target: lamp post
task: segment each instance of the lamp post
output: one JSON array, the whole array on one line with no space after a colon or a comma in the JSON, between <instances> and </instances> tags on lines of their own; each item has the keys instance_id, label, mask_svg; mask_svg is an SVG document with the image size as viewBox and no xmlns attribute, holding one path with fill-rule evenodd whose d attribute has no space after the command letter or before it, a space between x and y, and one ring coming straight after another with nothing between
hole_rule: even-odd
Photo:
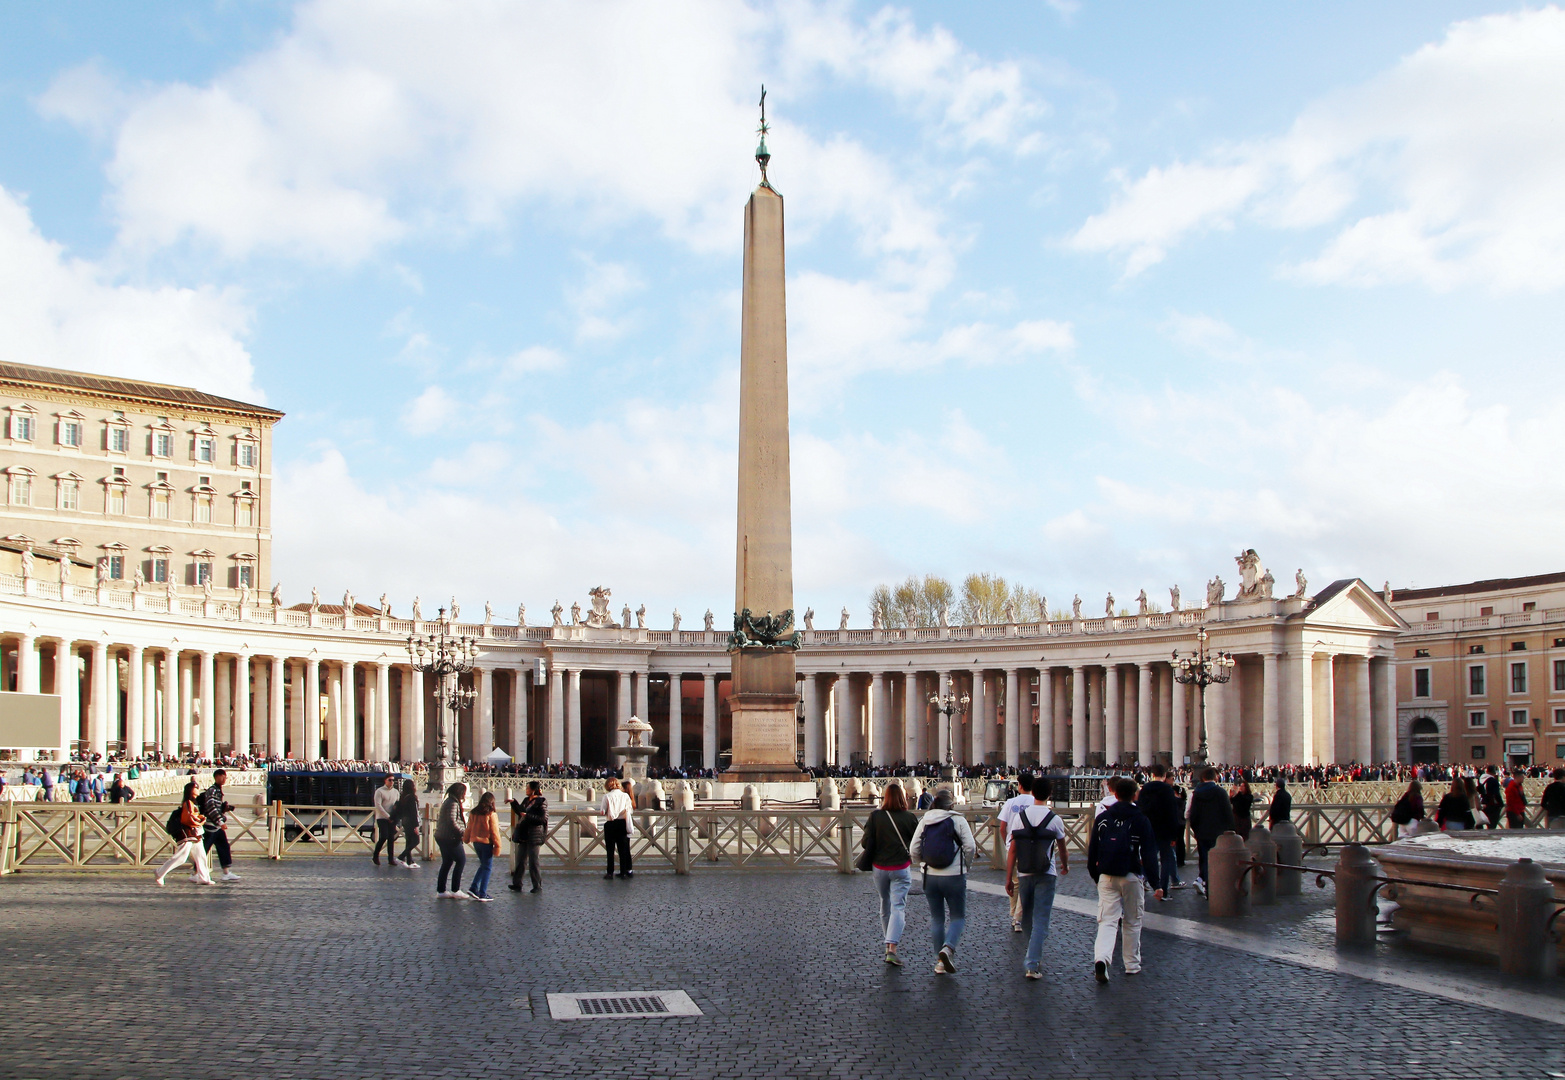
<instances>
[{"instance_id":1,"label":"lamp post","mask_svg":"<svg viewBox=\"0 0 1565 1080\"><path fill-rule=\"evenodd\" d=\"M956 769L953 756L954 742L953 716L964 716L971 702L970 695L963 691L959 696L954 686L951 691L943 695L936 693L930 695L929 702L945 717L947 728L947 747L946 760L941 770L942 781L954 783L956 779Z\"/></svg>"},{"instance_id":2,"label":"lamp post","mask_svg":"<svg viewBox=\"0 0 1565 1080\"><path fill-rule=\"evenodd\" d=\"M1231 653L1208 651L1208 631L1203 625L1197 631L1197 649L1194 655L1181 656L1178 650L1172 652L1173 676L1182 685L1194 685L1198 688L1199 710L1199 743L1195 756L1195 766L1197 770L1206 765L1208 752L1205 694L1208 685L1230 682L1235 661Z\"/></svg>"},{"instance_id":3,"label":"lamp post","mask_svg":"<svg viewBox=\"0 0 1565 1080\"><path fill-rule=\"evenodd\" d=\"M413 668L437 680L436 700L443 713L437 736L437 761L430 766L427 790L444 791L449 784L461 780L465 772L454 762L452 753L458 712L472 704L476 692L471 688L460 688L459 675L471 670L479 649L477 639L464 636L453 636L448 633L449 623L445 616L445 608L440 608L433 632L423 636L409 636L407 647ZM444 715L449 712L449 727Z\"/></svg>"}]
</instances>

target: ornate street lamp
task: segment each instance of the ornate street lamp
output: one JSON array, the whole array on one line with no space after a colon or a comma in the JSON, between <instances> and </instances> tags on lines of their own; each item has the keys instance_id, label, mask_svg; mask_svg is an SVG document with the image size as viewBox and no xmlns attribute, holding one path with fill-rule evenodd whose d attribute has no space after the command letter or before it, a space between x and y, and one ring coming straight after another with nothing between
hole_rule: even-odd
<instances>
[{"instance_id":1,"label":"ornate street lamp","mask_svg":"<svg viewBox=\"0 0 1565 1080\"><path fill-rule=\"evenodd\" d=\"M1230 682L1235 661L1230 652L1210 652L1207 646L1208 634L1204 625L1197 632L1197 652L1193 655L1181 656L1178 650L1173 650L1172 659L1174 679L1182 685L1194 685L1198 688L1199 708L1199 742L1194 764L1197 771L1207 763L1208 752L1205 695L1207 685Z\"/></svg>"},{"instance_id":2,"label":"ornate street lamp","mask_svg":"<svg viewBox=\"0 0 1565 1080\"><path fill-rule=\"evenodd\" d=\"M964 716L972 700L965 691L958 695L954 686L951 691L943 695L936 693L930 695L929 702L945 717L947 726L947 750L945 763L941 770L942 780L953 783L957 780L953 754L954 742L953 716Z\"/></svg>"},{"instance_id":3,"label":"ornate street lamp","mask_svg":"<svg viewBox=\"0 0 1565 1080\"><path fill-rule=\"evenodd\" d=\"M462 780L463 769L453 761L452 751L459 711L472 705L476 692L471 688L461 688L459 676L471 670L479 649L478 641L472 637L450 635L444 608L440 608L433 632L424 636L409 636L407 646L413 669L437 679L436 705L449 714L449 726L443 716L437 735L437 761L430 767L427 791L444 791L449 784Z\"/></svg>"}]
</instances>

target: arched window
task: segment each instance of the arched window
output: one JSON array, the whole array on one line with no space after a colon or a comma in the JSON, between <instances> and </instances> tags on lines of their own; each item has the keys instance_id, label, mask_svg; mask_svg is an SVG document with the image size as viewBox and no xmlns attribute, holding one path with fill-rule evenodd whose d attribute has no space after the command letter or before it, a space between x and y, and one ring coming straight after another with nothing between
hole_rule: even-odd
<instances>
[{"instance_id":1,"label":"arched window","mask_svg":"<svg viewBox=\"0 0 1565 1080\"><path fill-rule=\"evenodd\" d=\"M1440 759L1440 733L1438 723L1430 717L1423 716L1414 719L1410 727L1410 755L1412 763L1418 764L1429 763L1438 763Z\"/></svg>"}]
</instances>

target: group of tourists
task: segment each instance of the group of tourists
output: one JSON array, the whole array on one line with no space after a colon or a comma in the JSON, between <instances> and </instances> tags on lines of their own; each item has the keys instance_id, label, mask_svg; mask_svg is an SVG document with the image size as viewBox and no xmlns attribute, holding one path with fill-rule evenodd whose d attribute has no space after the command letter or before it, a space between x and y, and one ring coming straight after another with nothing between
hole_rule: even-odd
<instances>
[{"instance_id":1,"label":"group of tourists","mask_svg":"<svg viewBox=\"0 0 1565 1080\"><path fill-rule=\"evenodd\" d=\"M1458 771L1450 777L1449 787L1436 806L1432 819L1442 831L1455 832L1477 829L1526 828L1529 805L1523 781L1527 777L1523 769L1502 770L1491 764L1481 772ZM1428 818L1421 780L1414 779L1392 809L1391 818L1401 837L1414 836L1420 823ZM1565 768L1556 768L1540 799L1545 826L1551 829L1556 821L1565 819Z\"/></svg>"},{"instance_id":2,"label":"group of tourists","mask_svg":"<svg viewBox=\"0 0 1565 1080\"><path fill-rule=\"evenodd\" d=\"M204 885L214 885L219 883L211 876L208 853L216 850L222 872L221 881L234 882L241 879L232 869L233 858L227 833L228 815L235 808L225 798L226 770L219 768L213 774L212 784L203 791L194 778L186 783L179 806L170 815L165 827L175 845L172 855L155 872L154 884L161 887L170 873L189 860L195 865L189 880Z\"/></svg>"},{"instance_id":3,"label":"group of tourists","mask_svg":"<svg viewBox=\"0 0 1565 1080\"><path fill-rule=\"evenodd\" d=\"M494 899L489 891L493 860L500 853L502 845L496 798L492 791L483 792L471 812L466 811L467 785L460 782L450 784L437 812L433 838L442 858L437 877L436 899L467 899L487 903ZM538 780L529 782L523 800L510 799L511 833L515 859L509 885L510 891L521 892L523 874L530 876L532 894L542 892L539 853L548 832L547 803ZM479 863L466 891L460 887L467 860L466 847L471 845ZM408 853L418 838L415 818ZM629 856L626 850L624 876L629 876Z\"/></svg>"},{"instance_id":4,"label":"group of tourists","mask_svg":"<svg viewBox=\"0 0 1565 1080\"><path fill-rule=\"evenodd\" d=\"M904 962L900 949L915 864L929 912L935 975L949 975L957 971L956 954L966 922L967 874L976 854L976 842L967 820L953 809L953 793L940 787L921 819L910 810L901 784L887 785L881 803L866 822L858 867L872 871L878 895L885 963L900 968ZM1092 963L1093 977L1101 984L1109 982L1116 939L1120 940L1124 975L1135 976L1142 971L1140 940L1145 894L1164 901L1174 869L1173 831L1183 831L1173 787L1164 778L1167 770L1159 764L1145 786L1128 776L1116 777L1094 816L1086 855L1087 871L1097 886L1098 908ZM1070 861L1065 824L1048 804L1048 784L1023 772L1018 778L1019 793L999 807L997 816L1006 846L1006 885L1013 932L1028 934L1022 973L1026 980L1041 980L1043 951L1048 936L1058 877L1069 874ZM1210 768L1197 792L1208 786L1223 795Z\"/></svg>"}]
</instances>

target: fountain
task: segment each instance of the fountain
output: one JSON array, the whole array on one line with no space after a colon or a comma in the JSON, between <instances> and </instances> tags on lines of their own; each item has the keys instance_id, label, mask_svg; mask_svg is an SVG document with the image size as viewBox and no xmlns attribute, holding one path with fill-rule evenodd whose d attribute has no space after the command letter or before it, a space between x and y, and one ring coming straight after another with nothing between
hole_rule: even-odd
<instances>
[{"instance_id":1,"label":"fountain","mask_svg":"<svg viewBox=\"0 0 1565 1080\"><path fill-rule=\"evenodd\" d=\"M647 779L647 759L656 754L661 748L644 744L644 736L653 730L652 725L633 715L626 723L617 729L628 733L625 744L611 747L611 752L623 758L623 778L641 784Z\"/></svg>"}]
</instances>

